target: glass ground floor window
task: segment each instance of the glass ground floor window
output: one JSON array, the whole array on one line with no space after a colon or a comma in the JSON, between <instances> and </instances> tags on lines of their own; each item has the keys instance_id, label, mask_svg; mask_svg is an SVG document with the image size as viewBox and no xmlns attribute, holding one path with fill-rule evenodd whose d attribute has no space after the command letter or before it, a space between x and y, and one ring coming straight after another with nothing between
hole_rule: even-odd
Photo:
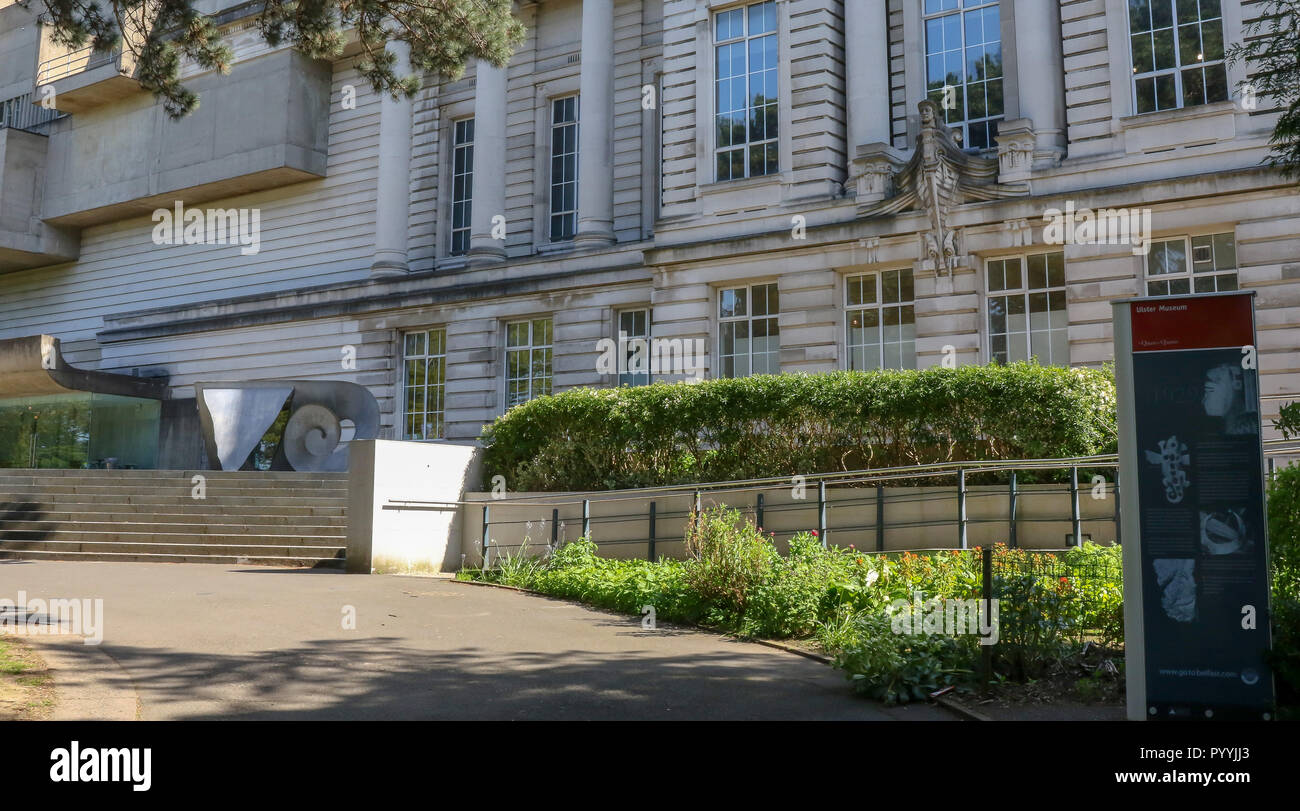
<instances>
[{"instance_id":1,"label":"glass ground floor window","mask_svg":"<svg viewBox=\"0 0 1300 811\"><path fill-rule=\"evenodd\" d=\"M403 358L404 420L404 438L416 440L445 439L446 332L442 329L428 329L405 333Z\"/></svg>"},{"instance_id":2,"label":"glass ground floor window","mask_svg":"<svg viewBox=\"0 0 1300 811\"><path fill-rule=\"evenodd\" d=\"M155 400L85 392L17 398L0 398L0 468L78 469L95 468L152 469L157 465L160 412L160 403Z\"/></svg>"},{"instance_id":3,"label":"glass ground floor window","mask_svg":"<svg viewBox=\"0 0 1300 811\"><path fill-rule=\"evenodd\" d=\"M1042 365L1069 365L1068 317L1063 252L1054 252L990 260L987 264L987 305L991 362L999 364L1035 359Z\"/></svg>"}]
</instances>

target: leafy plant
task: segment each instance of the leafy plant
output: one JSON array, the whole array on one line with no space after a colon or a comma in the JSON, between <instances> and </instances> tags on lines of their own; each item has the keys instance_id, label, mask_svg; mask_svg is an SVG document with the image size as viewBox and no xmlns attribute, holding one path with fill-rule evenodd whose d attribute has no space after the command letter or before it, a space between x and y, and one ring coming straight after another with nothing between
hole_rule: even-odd
<instances>
[{"instance_id":1,"label":"leafy plant","mask_svg":"<svg viewBox=\"0 0 1300 811\"><path fill-rule=\"evenodd\" d=\"M889 616L883 612L863 611L841 614L823 626L818 638L826 648L834 652L834 666L845 671L855 690L886 704L905 703L924 699L934 690L957 683L972 672L975 651L970 637L954 637L942 635L916 635L895 633Z\"/></svg>"},{"instance_id":2,"label":"leafy plant","mask_svg":"<svg viewBox=\"0 0 1300 811\"><path fill-rule=\"evenodd\" d=\"M1277 471L1268 486L1268 502L1269 550L1272 570L1271 601L1273 650L1270 664L1274 670L1280 716L1292 718L1300 717L1300 466L1290 465ZM1288 404L1282 411L1279 426L1287 438L1294 438L1300 412L1294 404ZM1282 428L1284 419L1293 427Z\"/></svg>"},{"instance_id":3,"label":"leafy plant","mask_svg":"<svg viewBox=\"0 0 1300 811\"><path fill-rule=\"evenodd\" d=\"M756 527L733 508L719 507L692 516L686 528L685 543L690 565L686 569L687 583L692 590L719 612L718 620L738 624L743 621L750 596L763 582L770 579L779 556L773 544L758 531Z\"/></svg>"},{"instance_id":4,"label":"leafy plant","mask_svg":"<svg viewBox=\"0 0 1300 811\"><path fill-rule=\"evenodd\" d=\"M1266 0L1247 20L1242 41L1229 47L1224 55L1230 65L1246 64L1248 73L1245 83L1251 87L1260 104L1267 104L1278 110L1279 115L1270 138L1271 150L1269 164L1282 170L1285 176L1294 179L1300 176L1300 61L1296 58L1300 49L1300 3L1295 0Z\"/></svg>"},{"instance_id":5,"label":"leafy plant","mask_svg":"<svg viewBox=\"0 0 1300 811\"><path fill-rule=\"evenodd\" d=\"M1116 440L1114 385L1110 370L1050 367L1017 363L1001 366L970 366L917 370L768 375L609 389L575 388L517 405L483 429L485 476L503 475L514 489L542 491L625 488L837 471L946 461L1077 456L1113 451Z\"/></svg>"}]
</instances>

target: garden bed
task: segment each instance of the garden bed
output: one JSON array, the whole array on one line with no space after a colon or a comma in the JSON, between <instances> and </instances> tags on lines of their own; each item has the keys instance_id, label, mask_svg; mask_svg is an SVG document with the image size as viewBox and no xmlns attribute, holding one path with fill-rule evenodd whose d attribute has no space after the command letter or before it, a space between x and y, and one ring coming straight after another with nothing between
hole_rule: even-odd
<instances>
[{"instance_id":1,"label":"garden bed","mask_svg":"<svg viewBox=\"0 0 1300 811\"><path fill-rule=\"evenodd\" d=\"M774 640L828 657L861 693L889 704L925 700L929 693L948 685L970 690L982 684L986 662L992 681L1051 680L1081 666L1083 651L1118 659L1122 636L1122 592L1118 548L1088 545L1053 555L996 547L990 555L993 594L982 595L983 550L956 550L928 553L870 554L824 546L812 531L793 537L787 555L779 555L771 538L734 510L719 508L696 517L688 527L686 560L614 560L598 556L596 544L584 539L554 548L540 547L503 555L490 570L464 570L458 578L508 585L663 622L692 624L750 639ZM943 622L940 606L976 607L985 595L998 599L997 645L982 646L978 616L959 627ZM1119 684L1122 670L1110 667L1101 678ZM915 627L899 627L902 617L915 617ZM984 616L986 632L993 630L993 616ZM937 629L926 625L926 618L941 620Z\"/></svg>"}]
</instances>

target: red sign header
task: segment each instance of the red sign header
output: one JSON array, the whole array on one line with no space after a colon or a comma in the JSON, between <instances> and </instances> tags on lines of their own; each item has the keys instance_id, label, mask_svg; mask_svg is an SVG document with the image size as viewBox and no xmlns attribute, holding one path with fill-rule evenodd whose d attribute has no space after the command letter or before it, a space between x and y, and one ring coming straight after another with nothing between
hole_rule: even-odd
<instances>
[{"instance_id":1,"label":"red sign header","mask_svg":"<svg viewBox=\"0 0 1300 811\"><path fill-rule=\"evenodd\" d=\"M1129 303L1133 352L1190 349L1210 349L1248 346L1255 341L1251 295L1203 295L1194 297L1144 300Z\"/></svg>"}]
</instances>

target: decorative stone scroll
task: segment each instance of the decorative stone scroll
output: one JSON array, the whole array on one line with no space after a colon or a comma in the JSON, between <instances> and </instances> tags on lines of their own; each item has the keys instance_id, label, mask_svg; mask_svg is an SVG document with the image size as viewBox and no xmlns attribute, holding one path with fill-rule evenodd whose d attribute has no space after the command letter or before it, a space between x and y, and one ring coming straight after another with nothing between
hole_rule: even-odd
<instances>
[{"instance_id":1,"label":"decorative stone scroll","mask_svg":"<svg viewBox=\"0 0 1300 811\"><path fill-rule=\"evenodd\" d=\"M326 471L346 471L348 467L348 445L344 438L344 421L351 421L355 430L351 439L375 439L379 428L379 406L369 390L355 383L336 381L260 381L256 382L195 384L195 391L201 425L210 463L218 470L233 470L241 468L288 402L290 414L271 464L273 470Z\"/></svg>"}]
</instances>

